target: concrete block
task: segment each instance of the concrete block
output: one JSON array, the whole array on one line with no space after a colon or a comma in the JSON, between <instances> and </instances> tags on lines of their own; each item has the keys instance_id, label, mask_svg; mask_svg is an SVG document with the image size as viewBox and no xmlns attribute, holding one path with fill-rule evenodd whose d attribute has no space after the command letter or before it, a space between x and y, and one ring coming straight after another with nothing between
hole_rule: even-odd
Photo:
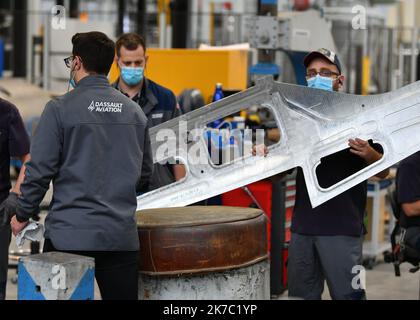
<instances>
[{"instance_id":1,"label":"concrete block","mask_svg":"<svg viewBox=\"0 0 420 320\"><path fill-rule=\"evenodd\" d=\"M270 264L268 259L246 267L236 269L217 272L211 272L200 274L169 275L153 276L139 273L139 300L270 300Z\"/></svg>"},{"instance_id":2,"label":"concrete block","mask_svg":"<svg viewBox=\"0 0 420 320\"><path fill-rule=\"evenodd\" d=\"M18 300L94 300L94 259L92 258L64 253L52 252L50 253L40 254L21 258L18 265Z\"/></svg>"}]
</instances>

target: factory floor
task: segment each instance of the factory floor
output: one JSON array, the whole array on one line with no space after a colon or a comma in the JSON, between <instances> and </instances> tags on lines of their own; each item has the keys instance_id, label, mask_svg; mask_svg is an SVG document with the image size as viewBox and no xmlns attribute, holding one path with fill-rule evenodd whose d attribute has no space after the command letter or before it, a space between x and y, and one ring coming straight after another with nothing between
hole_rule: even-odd
<instances>
[{"instance_id":1,"label":"factory floor","mask_svg":"<svg viewBox=\"0 0 420 320\"><path fill-rule=\"evenodd\" d=\"M372 270L366 270L366 291L368 300L420 300L420 271L413 274L409 272L410 265L406 263L401 266L401 277L396 277L394 273L394 269L392 264L385 263L381 260L378 259L377 264ZM326 284L323 296L323 300L331 300ZM283 299L287 298L287 292L278 298Z\"/></svg>"},{"instance_id":2,"label":"factory floor","mask_svg":"<svg viewBox=\"0 0 420 320\"><path fill-rule=\"evenodd\" d=\"M378 259L378 264L371 270L366 270L367 294L369 300L419 300L420 271L414 274L409 273L409 264L403 264L401 268L401 277L398 278L394 276L393 265L384 263ZM12 282L12 280L16 275L16 270L10 270L7 294L7 300L17 300L17 285ZM327 287L322 298L326 300L330 299ZM96 286L95 293L95 299L100 299L99 289ZM287 292L281 296L277 299L287 299Z\"/></svg>"}]
</instances>

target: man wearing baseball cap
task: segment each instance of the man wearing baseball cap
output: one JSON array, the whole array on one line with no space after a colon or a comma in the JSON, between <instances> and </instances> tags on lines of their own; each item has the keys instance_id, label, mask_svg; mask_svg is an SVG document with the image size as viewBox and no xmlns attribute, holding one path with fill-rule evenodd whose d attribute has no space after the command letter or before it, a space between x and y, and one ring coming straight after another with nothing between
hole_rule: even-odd
<instances>
[{"instance_id":1,"label":"man wearing baseball cap","mask_svg":"<svg viewBox=\"0 0 420 320\"><path fill-rule=\"evenodd\" d=\"M344 77L342 74L342 67L337 55L333 52L324 48L323 48L310 52L304 59L304 64L306 68L306 77L309 87L314 88L323 89L331 91L338 91L341 89L344 82Z\"/></svg>"},{"instance_id":2,"label":"man wearing baseball cap","mask_svg":"<svg viewBox=\"0 0 420 320\"><path fill-rule=\"evenodd\" d=\"M291 228L292 236L289 251L289 262L288 266L289 274L289 296L315 300L321 299L326 280L332 299L340 299L357 300L366 298L364 288L353 284L358 282L353 280L357 274L355 267L362 265L362 252L363 238L366 231L363 223L367 196L367 185L366 181L341 194L318 207L312 208L309 198L302 169L298 167L296 181L296 200ZM318 180L321 187L327 188L334 185L340 181L382 158L383 149L371 141L364 141L358 138L349 140L349 148L327 157L321 160L321 164L317 169ZM325 49L320 49L310 53L305 57L304 62L308 86L312 88L331 91L339 91L342 87L345 79L342 73L342 68L337 55L332 51ZM388 170L377 174L382 179L388 175Z\"/></svg>"}]
</instances>

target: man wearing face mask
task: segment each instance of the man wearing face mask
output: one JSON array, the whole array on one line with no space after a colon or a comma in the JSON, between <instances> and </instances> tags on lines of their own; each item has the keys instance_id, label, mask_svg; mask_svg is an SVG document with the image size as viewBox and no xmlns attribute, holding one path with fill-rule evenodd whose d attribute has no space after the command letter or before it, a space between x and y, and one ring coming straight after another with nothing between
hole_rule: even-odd
<instances>
[{"instance_id":1,"label":"man wearing face mask","mask_svg":"<svg viewBox=\"0 0 420 320\"><path fill-rule=\"evenodd\" d=\"M292 235L289 250L288 273L288 288L290 297L312 300L320 300L324 289L324 284L326 280L332 299L347 300L355 300L366 299L365 289L352 286L352 282L356 274L352 272L354 267L362 264L363 260L362 249L364 235L366 231L363 223L367 196L367 181L362 183L315 208L312 208L306 186L302 169L298 167L296 179L296 197L291 229ZM326 188L332 186L369 165L381 159L383 152L382 148L371 141L364 141L358 138L349 140L349 148L322 159L317 171L317 175L320 186ZM310 53L305 57L304 62L308 86L312 88L330 91L339 91L344 83L340 61L335 53L326 49L320 49ZM385 178L390 171L386 170L376 175L380 178ZM284 177L281 173L274 180ZM268 153L267 149L263 152Z\"/></svg>"},{"instance_id":2,"label":"man wearing face mask","mask_svg":"<svg viewBox=\"0 0 420 320\"><path fill-rule=\"evenodd\" d=\"M181 116L181 111L178 105L175 95L168 89L161 86L144 76L148 60L146 53L146 44L144 39L140 35L133 33L128 33L121 36L116 43L117 63L121 72L121 76L113 86L138 104L148 118L149 123L149 127L153 127L177 117ZM149 186L149 190L156 189L182 179L185 175L185 166L173 163L166 165L155 164L152 178Z\"/></svg>"},{"instance_id":3,"label":"man wearing face mask","mask_svg":"<svg viewBox=\"0 0 420 320\"><path fill-rule=\"evenodd\" d=\"M15 235L25 227L33 213L37 211L40 203L53 180L53 197L45 224L45 237L44 252L58 251L93 257L95 261L95 275L103 300L138 300L138 272L139 242L135 216L137 205L136 193L145 190L152 173L153 163L146 116L133 101L117 91L110 85L107 76L115 57L115 43L101 32L78 33L72 38L73 53L65 62L71 73L70 80L75 89L60 97L49 102L46 106L32 141L32 159L27 165L26 176L22 186L16 216L11 219L12 230Z\"/></svg>"},{"instance_id":4,"label":"man wearing face mask","mask_svg":"<svg viewBox=\"0 0 420 320\"><path fill-rule=\"evenodd\" d=\"M316 208L312 208L308 194L302 170L299 168L297 172L296 185L296 200L292 224L292 237L289 250L289 296L298 297L306 299L321 299L326 280L332 299L339 299L357 300L366 298L364 288L352 287L352 282L356 274L351 271L356 265L362 265L363 259L362 249L364 235L366 231L363 222L365 212L367 195L367 182L362 183L345 192ZM321 186L332 186L352 174L381 159L383 152L382 148L371 141L364 141L358 138L349 140L349 149L344 150L323 159L317 170L318 179ZM340 61L335 53L326 49L320 49L310 53L304 58L308 87L331 91L339 91L344 83ZM388 169L376 175L381 178L385 178L388 174Z\"/></svg>"}]
</instances>

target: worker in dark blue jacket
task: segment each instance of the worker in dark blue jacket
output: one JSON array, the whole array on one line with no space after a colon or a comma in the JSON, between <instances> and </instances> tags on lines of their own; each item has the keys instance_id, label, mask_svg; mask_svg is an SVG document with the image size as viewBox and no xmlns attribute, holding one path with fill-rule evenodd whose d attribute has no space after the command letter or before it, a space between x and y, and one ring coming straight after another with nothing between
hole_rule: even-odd
<instances>
[{"instance_id":1,"label":"worker in dark blue jacket","mask_svg":"<svg viewBox=\"0 0 420 320\"><path fill-rule=\"evenodd\" d=\"M397 175L397 196L398 202L401 206L402 212L400 218L400 226L406 230L405 240L406 244L414 249L417 249L420 253L420 171L420 152L417 152L399 163Z\"/></svg>"},{"instance_id":2,"label":"worker in dark blue jacket","mask_svg":"<svg viewBox=\"0 0 420 320\"><path fill-rule=\"evenodd\" d=\"M148 58L146 54L146 45L145 41L140 35L133 33L128 33L121 36L117 41L116 45L117 61L121 72L121 76L113 86L137 103L147 116L150 128L180 116L181 112L175 96L172 91L146 78L144 75L147 64ZM165 165L157 164L154 165L154 170L149 189L150 190L156 189L182 179L185 175L185 166L173 162Z\"/></svg>"},{"instance_id":3,"label":"worker in dark blue jacket","mask_svg":"<svg viewBox=\"0 0 420 320\"><path fill-rule=\"evenodd\" d=\"M0 300L4 300L6 295L6 288L8 271L9 251L9 246L11 238L10 219L16 211L18 196L20 193L20 186L24 178L25 164L29 159L29 139L24 124L17 108L12 104L6 100L0 99ZM10 157L22 160L24 164L21 169L17 180L12 189L10 178Z\"/></svg>"},{"instance_id":4,"label":"worker in dark blue jacket","mask_svg":"<svg viewBox=\"0 0 420 320\"><path fill-rule=\"evenodd\" d=\"M104 34L99 32L75 34L72 40L73 46L73 55L65 60L71 71L71 83L76 89L50 102L46 106L32 141L32 159L28 163L24 182L21 187L22 196L18 200L17 214L12 220L12 230L15 235L25 227L49 188L50 182L53 181L53 198L45 224L45 237L44 252L55 251L68 252L93 257L95 261L95 275L103 300L136 300L138 295L138 277L139 241L135 216L137 205L136 193L145 189L151 176L153 165L147 119L143 112L133 101L114 89L109 83L107 77L115 56L115 43Z\"/></svg>"}]
</instances>

